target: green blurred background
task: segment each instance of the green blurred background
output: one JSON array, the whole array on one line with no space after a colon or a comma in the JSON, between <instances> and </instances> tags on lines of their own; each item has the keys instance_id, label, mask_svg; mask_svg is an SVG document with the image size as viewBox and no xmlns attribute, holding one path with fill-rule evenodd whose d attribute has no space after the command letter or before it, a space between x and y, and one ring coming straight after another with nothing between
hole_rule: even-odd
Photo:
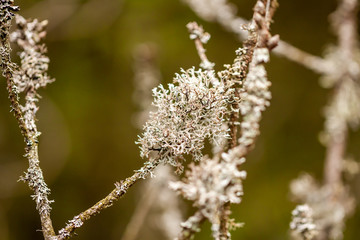
<instances>
[{"instance_id":1,"label":"green blurred background","mask_svg":"<svg viewBox=\"0 0 360 240\"><path fill-rule=\"evenodd\" d=\"M52 214L55 230L62 228L65 222L103 197L114 187L114 182L125 178L142 165L138 148L134 143L140 131L134 125L134 113L139 110L133 101L133 51L139 43L150 42L158 46L157 64L161 72L164 83L171 82L176 71L199 65L199 59L185 27L189 21L198 21L213 36L207 46L209 59L217 64L216 68L221 69L222 64L231 63L234 57L234 50L241 46L234 35L225 31L218 24L203 22L185 5L178 0L28 0L16 1L25 17L49 19L48 35L46 40L51 61L49 74L57 80L41 92L38 128L42 133L40 140L40 158L45 178L52 190L51 199L55 199ZM244 166L248 173L248 177L244 184L245 195L242 204L233 207L233 216L237 221L244 222L245 226L233 233L233 239L288 239L288 228L292 210L296 204L290 201L288 183L302 172L310 172L321 180L325 148L318 142L318 135L323 126L322 111L330 91L321 88L318 83L319 76L299 65L273 55L268 65L269 79L273 82L271 107L265 112L257 145ZM0 82L0 239L42 239L40 223L30 191L25 184L16 181L27 168L27 160L23 158L24 144L13 116L9 112L9 103L6 92L5 79ZM313 54L321 55L326 45L335 41L328 24L328 16L336 7L336 0L321 0L281 1L271 32L280 34L281 38ZM131 216L141 193L141 185L137 184L112 208L93 218L77 231L78 235L75 239L119 239ZM360 239L360 210L347 222L344 239ZM250 19L255 0L231 1L239 7L238 15ZM360 160L360 135L355 133L350 136L349 154ZM202 233L197 234L196 239L210 239L210 225L205 223ZM360 199L360 180L358 176L351 182L355 196ZM138 239L162 239L157 233L147 234L143 232ZM188 214L193 211L189 207Z\"/></svg>"}]
</instances>

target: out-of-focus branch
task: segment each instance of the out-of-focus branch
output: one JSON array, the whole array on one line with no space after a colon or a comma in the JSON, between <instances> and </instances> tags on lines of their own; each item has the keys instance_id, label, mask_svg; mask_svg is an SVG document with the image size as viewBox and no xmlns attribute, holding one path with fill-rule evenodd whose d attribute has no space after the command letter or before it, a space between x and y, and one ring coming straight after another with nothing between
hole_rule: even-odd
<instances>
[{"instance_id":1,"label":"out-of-focus branch","mask_svg":"<svg viewBox=\"0 0 360 240\"><path fill-rule=\"evenodd\" d=\"M124 240L135 240L140 230L144 223L145 219L149 212L154 202L158 196L159 191L159 187L154 184L149 184L144 192L141 193L141 198L139 202L138 202L135 210L128 224L127 225L123 235L121 239Z\"/></svg>"},{"instance_id":2,"label":"out-of-focus branch","mask_svg":"<svg viewBox=\"0 0 360 240\"><path fill-rule=\"evenodd\" d=\"M242 25L245 25L249 23L248 21L242 18L235 15L236 11L236 8L225 0L221 1L217 0L181 0L189 5L192 9L197 15L205 20L209 21L218 22L221 26L227 30L236 34L242 41L246 39L248 34L247 32L243 30ZM284 41L280 40L277 47L272 51L276 54L280 56L288 59L306 67L320 74L325 74L331 72L331 66L329 62L321 57L315 56L311 54L299 49L292 45Z\"/></svg>"},{"instance_id":3,"label":"out-of-focus branch","mask_svg":"<svg viewBox=\"0 0 360 240\"><path fill-rule=\"evenodd\" d=\"M328 55L326 58L330 67L328 72L323 73L322 82L325 87L332 87L333 91L325 110L325 126L322 139L326 147L326 151L324 171L324 184L319 185L309 176L304 176L291 184L291 189L295 199L307 204L313 209L314 215L314 221L318 233L317 240L338 239L342 239L346 219L352 214L355 207L355 201L347 186L342 179L348 136L349 127L358 127L360 123L360 87L359 83L360 75L360 66L357 57L358 49L357 24L358 0L339 0L338 6L335 12L330 15L331 24L338 39L338 44L329 49ZM316 61L310 64L316 64Z\"/></svg>"},{"instance_id":4,"label":"out-of-focus branch","mask_svg":"<svg viewBox=\"0 0 360 240\"><path fill-rule=\"evenodd\" d=\"M358 0L341 0L337 9L331 16L331 21L333 29L338 38L338 57L342 63L340 68L337 69L340 79L337 80L332 101L330 108L340 108L345 106L338 106L345 91L344 87L348 81L357 81L359 85L359 68L354 72L353 68L355 60L353 55L356 51L358 42L357 35L357 20ZM342 167L342 163L346 149L346 145L348 132L348 120L343 116L337 113L342 110L340 109L338 111L334 110L333 113L326 117L331 118L326 121L336 121L337 127L336 129L326 129L329 136L326 155L324 173L325 183L335 186L341 184Z\"/></svg>"},{"instance_id":5,"label":"out-of-focus branch","mask_svg":"<svg viewBox=\"0 0 360 240\"><path fill-rule=\"evenodd\" d=\"M65 40L79 38L88 38L95 34L96 34L112 25L119 15L121 13L123 1L121 0L116 1L110 0L91 0L87 1L71 0L43 0L33 5L28 9L24 11L24 15L29 16L37 16L42 19L48 19L50 23L48 29L50 40L60 41L58 39ZM88 19L85 24L84 19Z\"/></svg>"},{"instance_id":6,"label":"out-of-focus branch","mask_svg":"<svg viewBox=\"0 0 360 240\"><path fill-rule=\"evenodd\" d=\"M170 166L159 166L154 174L157 176L145 182L139 191L141 192L141 197L137 204L134 212L129 222L126 227L121 239L126 240L132 240L136 239L146 220L152 217L159 229L166 235L168 239L173 239L179 231L179 224L181 221L181 213L179 209L178 199L174 192L168 188L168 181L176 179ZM149 43L144 43L137 46L134 52L134 83L135 87L134 94L134 102L141 110L136 114L137 126L140 130L148 118L151 110L154 110L151 104L152 100L151 90L161 82L161 75L155 64L157 56L156 45ZM169 219L170 217L172 221L165 221Z\"/></svg>"},{"instance_id":7,"label":"out-of-focus branch","mask_svg":"<svg viewBox=\"0 0 360 240\"><path fill-rule=\"evenodd\" d=\"M134 52L134 83L135 89L133 95L134 102L139 106L140 110L135 116L137 128L141 129L149 116L150 110L152 110L151 104L152 100L151 89L158 85L160 81L160 72L155 68L154 64L156 56L156 52L153 45L146 43L137 46ZM145 221L146 218L158 194L159 188L153 181L148 181L153 184L148 184L145 190L141 192L141 197L132 216L127 225L121 239L126 240L132 240L136 238Z\"/></svg>"},{"instance_id":8,"label":"out-of-focus branch","mask_svg":"<svg viewBox=\"0 0 360 240\"><path fill-rule=\"evenodd\" d=\"M145 182L141 189L141 197L137 205L133 215L127 226L121 239L126 240L132 240L136 239L141 229L143 229L145 221L156 222L157 227L164 233L166 239L173 239L179 233L182 213L179 208L180 204L178 199L174 192L169 189L168 186L169 181L178 180L173 174L172 167L164 165L166 166L159 166L154 173L157 176Z\"/></svg>"},{"instance_id":9,"label":"out-of-focus branch","mask_svg":"<svg viewBox=\"0 0 360 240\"><path fill-rule=\"evenodd\" d=\"M330 62L320 57L313 55L293 46L293 45L290 44L284 41L280 40L278 46L272 51L276 54L282 57L284 57L305 67L319 74L327 74L331 72L331 66L332 66Z\"/></svg>"},{"instance_id":10,"label":"out-of-focus branch","mask_svg":"<svg viewBox=\"0 0 360 240\"><path fill-rule=\"evenodd\" d=\"M155 63L156 63L157 53L157 46L151 43L144 43L137 46L134 52L134 63L133 67L134 75L134 88L133 99L134 103L138 106L139 110L133 117L134 126L139 129L142 129L143 126L148 119L151 111L156 110L152 104L153 98L151 90L158 85L161 81L161 74Z\"/></svg>"},{"instance_id":11,"label":"out-of-focus branch","mask_svg":"<svg viewBox=\"0 0 360 240\"><path fill-rule=\"evenodd\" d=\"M176 239L177 240L188 240L192 239L193 235L200 231L200 225L204 222L206 218L204 216L201 212L202 211L196 211L192 216L188 218L185 222L181 223L181 226L182 230Z\"/></svg>"},{"instance_id":12,"label":"out-of-focus branch","mask_svg":"<svg viewBox=\"0 0 360 240\"><path fill-rule=\"evenodd\" d=\"M345 154L347 142L348 129L345 122L340 126L339 124L339 132L335 134L329 134L331 135L335 135L330 137L327 147L326 152L325 164L324 169L324 179L325 183L334 186L336 186L342 183L342 171L343 167L342 166Z\"/></svg>"},{"instance_id":13,"label":"out-of-focus branch","mask_svg":"<svg viewBox=\"0 0 360 240\"><path fill-rule=\"evenodd\" d=\"M304 204L305 205L298 205L292 212L292 220L290 224L290 227L293 232L294 237L296 238L296 236L301 236L301 240L311 240L315 238L317 234L317 231L316 226L313 222L313 214L312 210L308 205Z\"/></svg>"}]
</instances>

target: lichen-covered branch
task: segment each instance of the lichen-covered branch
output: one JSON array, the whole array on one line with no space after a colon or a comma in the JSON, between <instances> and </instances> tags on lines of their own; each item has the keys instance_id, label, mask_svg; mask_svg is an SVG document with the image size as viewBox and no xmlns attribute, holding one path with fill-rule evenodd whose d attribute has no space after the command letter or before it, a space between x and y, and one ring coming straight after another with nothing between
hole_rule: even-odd
<instances>
[{"instance_id":1,"label":"lichen-covered branch","mask_svg":"<svg viewBox=\"0 0 360 240\"><path fill-rule=\"evenodd\" d=\"M10 35L9 30L14 16L13 12L19 10L18 6L13 6L14 2L10 0L5 0L0 3L1 10L0 14L1 22L1 50L2 70L7 82L7 87L12 110L17 121L26 144L25 151L25 156L29 162L29 167L25 175L20 179L25 181L34 192L32 196L36 203L36 207L40 216L43 234L45 239L52 239L55 235L50 216L51 207L50 206L51 201L48 198L50 191L46 184L39 164L38 147L38 138L40 134L37 130L35 120L35 116L37 109L36 103L38 97L36 90L38 87L46 85L50 81L46 74L49 59L43 54L47 51L44 46L38 44L41 39L45 36L43 29L47 23L40 23L36 20L29 22L17 15L16 21L19 29L11 37L20 47L23 50L20 55L21 59L21 67L19 67L11 61L10 55L11 51L10 44ZM25 106L21 106L19 102L19 92L25 92Z\"/></svg>"},{"instance_id":2,"label":"lichen-covered branch","mask_svg":"<svg viewBox=\"0 0 360 240\"><path fill-rule=\"evenodd\" d=\"M36 121L36 114L38 109L37 104L39 96L37 93L37 89L45 86L53 81L46 73L48 68L49 58L45 55L46 51L46 46L39 43L46 34L44 30L48 21L39 22L38 20L28 21L17 14L16 21L18 30L12 33L10 37L12 41L16 43L23 50L20 54L21 62L21 67L14 72L14 82L19 92L24 92L25 96L25 105L21 107L26 127L27 127L29 140L27 144L25 157L29 159L29 168L20 179L27 183L34 192L33 198L37 204L37 208L41 214L47 215L43 222L50 221L50 204L51 202L48 198L50 191L45 182L43 176L42 171L39 165L38 146L38 138L41 133L37 130ZM52 228L48 222L49 228ZM52 234L54 234L52 229Z\"/></svg>"},{"instance_id":3,"label":"lichen-covered branch","mask_svg":"<svg viewBox=\"0 0 360 240\"><path fill-rule=\"evenodd\" d=\"M12 50L10 44L10 33L11 21L15 15L13 12L19 11L19 7L13 5L13 1L2 1L0 7L1 7L0 18L0 25L1 49L1 59L2 75L6 78L7 84L7 88L9 97L11 104L11 111L14 115L18 123L21 133L24 137L26 142L29 134L22 113L19 102L19 93L17 88L14 82L13 76L15 71L17 67L11 60L10 54Z\"/></svg>"},{"instance_id":4,"label":"lichen-covered branch","mask_svg":"<svg viewBox=\"0 0 360 240\"><path fill-rule=\"evenodd\" d=\"M275 0L270 3L258 0L254 9L253 23L246 28L250 31L249 39L245 42L244 47L236 51L237 57L232 65L226 65L226 69L218 73L221 82L227 83L234 89L233 102L229 103L232 112L226 122L229 127L230 135L228 147L224 149L221 155L217 155L212 158L204 157L197 166L192 164L190 171L186 171L186 178L181 182L173 182L170 186L185 198L193 201L193 205L198 208L197 215L190 218L186 223L195 225L183 228L180 236L191 236L196 232L187 229L199 229L199 221L189 221L193 219L198 219L199 214L210 221L214 239L231 239L229 229L231 222L229 218L231 203L240 203L243 196L242 183L247 173L239 170L240 165L245 161L245 157L254 145L255 139L259 134L259 124L262 113L269 104L270 94L268 90L270 83L267 79L264 64L269 61L269 51L277 45L278 36L272 37L269 31L269 24L277 4ZM240 126L240 138L233 129ZM239 115L242 120L239 125Z\"/></svg>"},{"instance_id":5,"label":"lichen-covered branch","mask_svg":"<svg viewBox=\"0 0 360 240\"><path fill-rule=\"evenodd\" d=\"M84 222L88 220L92 217L98 214L103 210L110 207L126 193L130 187L132 187L138 180L144 179L153 174L153 170L159 165L159 160L154 160L146 162L142 168L138 170L131 176L122 181L116 183L114 189L104 198L99 201L91 207L81 213L77 215L71 220L69 220L67 224L64 228L59 231L59 235L57 236L58 240L69 239L77 228L80 228L84 223Z\"/></svg>"},{"instance_id":6,"label":"lichen-covered branch","mask_svg":"<svg viewBox=\"0 0 360 240\"><path fill-rule=\"evenodd\" d=\"M241 48L236 51L237 55L232 65L227 65L227 70L220 72L220 76L227 81L232 82L235 93L235 99L240 99L241 88L247 76L249 69L250 64L252 60L254 51L257 41L257 35L253 29L248 29L251 33L246 41L244 41L243 48ZM230 116L228 125L230 130L230 138L228 142L227 150L232 148L238 145L237 138L238 140L239 116L240 118L239 109L239 102L235 100L231 106L233 110Z\"/></svg>"},{"instance_id":7,"label":"lichen-covered branch","mask_svg":"<svg viewBox=\"0 0 360 240\"><path fill-rule=\"evenodd\" d=\"M360 68L358 40L357 26L358 0L339 0L338 7L334 13L330 15L331 24L338 41L337 45L328 48L325 58L331 67L328 72L324 72L320 80L322 85L327 88L333 88L333 92L325 109L325 125L324 130L321 136L322 143L326 146L326 151L324 171L324 183L320 186L310 175L305 175L292 182L291 187L291 191L294 199L302 203L308 204L313 210L314 223L317 228L317 240L334 239L342 239L346 219L353 213L355 206L355 200L350 192L349 188L343 181L342 177L346 155L347 141L350 128L355 129L359 127L360 121Z\"/></svg>"},{"instance_id":8,"label":"lichen-covered branch","mask_svg":"<svg viewBox=\"0 0 360 240\"><path fill-rule=\"evenodd\" d=\"M277 1L258 1L254 8L253 20L256 27L253 34L244 44L244 59L241 59L240 78L242 84L242 88L236 90L238 96L242 101L237 106L233 105L232 107L238 107L242 120L240 124L241 136L237 141L237 122L239 118L239 114L235 112L231 117L230 122L230 127L232 139L229 142L229 152L238 147L244 146L247 151L241 156L236 156L239 158L244 157L254 144L254 140L259 133L259 122L261 118L261 113L269 103L268 101L271 97L270 92L266 91L270 84L267 80L266 76L261 76L267 72L263 68L262 64L268 61L268 57L262 58L267 55L260 56L259 52L266 52L274 48L277 44L278 36L272 37L269 31L270 22L277 6ZM224 204L220 218L220 239L229 239L230 235L228 230L230 210L230 202ZM253 80L262 81L262 87L255 87ZM256 112L258 108L260 112L253 115L252 111ZM250 65L250 69L247 73L247 71Z\"/></svg>"}]
</instances>

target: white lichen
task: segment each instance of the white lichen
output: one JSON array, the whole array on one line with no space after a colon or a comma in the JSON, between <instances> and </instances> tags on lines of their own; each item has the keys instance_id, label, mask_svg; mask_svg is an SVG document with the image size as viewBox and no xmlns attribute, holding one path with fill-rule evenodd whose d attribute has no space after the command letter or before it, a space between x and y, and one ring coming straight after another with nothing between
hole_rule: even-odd
<instances>
[{"instance_id":1,"label":"white lichen","mask_svg":"<svg viewBox=\"0 0 360 240\"><path fill-rule=\"evenodd\" d=\"M224 122L229 114L228 104L233 98L233 90L229 88L223 82L216 86L211 86L211 80L214 76L214 72L198 70L192 68L185 71L183 69L181 74L177 74L174 80L175 84L169 84L166 90L162 84L153 90L154 101L153 104L158 110L150 113L150 118L144 126L144 132L139 138L138 143L140 146L142 158L157 158L162 162L166 162L176 166L179 158L181 158L185 155L191 155L196 160L201 159L202 155L201 150L204 148L205 140L215 141L219 138L228 138L228 130L222 127Z\"/></svg>"},{"instance_id":2,"label":"white lichen","mask_svg":"<svg viewBox=\"0 0 360 240\"><path fill-rule=\"evenodd\" d=\"M290 224L290 228L293 232L293 234L295 238L299 238L305 240L309 240L314 239L314 238L317 234L316 225L314 224L312 215L313 215L312 209L307 205L306 204L304 205L298 205L292 212L292 220Z\"/></svg>"},{"instance_id":3,"label":"white lichen","mask_svg":"<svg viewBox=\"0 0 360 240\"><path fill-rule=\"evenodd\" d=\"M212 229L214 237L218 236L220 232L220 217L219 215L225 203L234 203L238 204L241 202L243 194L243 189L242 182L246 177L246 171L241 171L237 168L246 160L243 158L235 160L226 158L221 160L219 158L209 159L208 157L204 157L198 165L190 164L190 171L186 171L186 177L183 181L173 182L170 183L170 187L187 199L192 201L194 206L198 208L202 215L210 221L212 225Z\"/></svg>"},{"instance_id":4,"label":"white lichen","mask_svg":"<svg viewBox=\"0 0 360 240\"><path fill-rule=\"evenodd\" d=\"M314 178L307 174L303 174L297 179L291 182L290 188L294 200L303 204L307 204L312 210L314 223L317 227L319 239L324 239L324 237L330 239L343 239L343 232L345 225L345 220L353 213L355 206L355 201L348 188L341 185L333 187L329 185L319 185Z\"/></svg>"}]
</instances>

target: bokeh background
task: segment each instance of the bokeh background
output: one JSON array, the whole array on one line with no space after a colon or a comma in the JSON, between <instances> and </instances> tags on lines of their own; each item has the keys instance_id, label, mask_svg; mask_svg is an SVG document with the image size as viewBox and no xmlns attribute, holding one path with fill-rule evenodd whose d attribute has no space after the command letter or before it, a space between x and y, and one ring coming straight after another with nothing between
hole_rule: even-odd
<instances>
[{"instance_id":1,"label":"bokeh background","mask_svg":"<svg viewBox=\"0 0 360 240\"><path fill-rule=\"evenodd\" d=\"M219 70L223 64L233 62L234 50L241 46L235 35L227 32L215 23L207 23L198 18L188 7L178 0L28 0L16 1L25 17L49 19L48 35L46 40L51 61L49 74L57 80L41 92L38 128L42 133L40 140L40 158L46 181L52 190L51 199L55 199L52 214L55 229L63 228L65 222L103 197L114 187L114 182L125 178L142 165L138 147L134 144L140 131L134 126L134 115L138 110L133 100L134 83L133 56L134 49L141 43L150 42L157 46L157 65L162 75L163 83L171 82L176 71L199 65L199 59L185 27L188 22L196 20L213 36L207 46L209 59L217 64ZM325 148L318 142L318 135L323 126L322 110L330 93L318 85L319 76L299 65L273 55L268 65L269 77L273 84L272 89L273 96L271 107L265 112L261 127L261 135L254 150L243 165L249 175L244 184L245 195L241 204L233 207L233 217L246 225L233 233L233 239L263 239L272 240L288 239L288 228L294 203L289 198L289 182L303 172L309 172L321 180ZM24 143L12 114L10 114L4 79L1 80L0 90L0 239L42 239L39 218L27 186L16 181L27 168L27 162L23 155ZM328 16L336 7L336 0L321 0L281 1L271 32L280 34L281 38L313 54L321 55L327 45L336 42L328 23ZM114 206L93 218L77 231L78 235L75 239L120 239L141 194L141 184L137 184ZM360 239L360 213L358 209L353 217L347 221L344 239ZM237 15L250 19L255 0L233 1L239 10ZM350 156L360 160L360 135L352 132L348 149ZM161 234L146 230L139 235L138 239L162 239ZM350 181L356 198L360 198L360 178L356 177ZM210 225L205 223L202 232L196 235L196 239L210 239ZM189 205L187 215L193 211Z\"/></svg>"}]
</instances>

